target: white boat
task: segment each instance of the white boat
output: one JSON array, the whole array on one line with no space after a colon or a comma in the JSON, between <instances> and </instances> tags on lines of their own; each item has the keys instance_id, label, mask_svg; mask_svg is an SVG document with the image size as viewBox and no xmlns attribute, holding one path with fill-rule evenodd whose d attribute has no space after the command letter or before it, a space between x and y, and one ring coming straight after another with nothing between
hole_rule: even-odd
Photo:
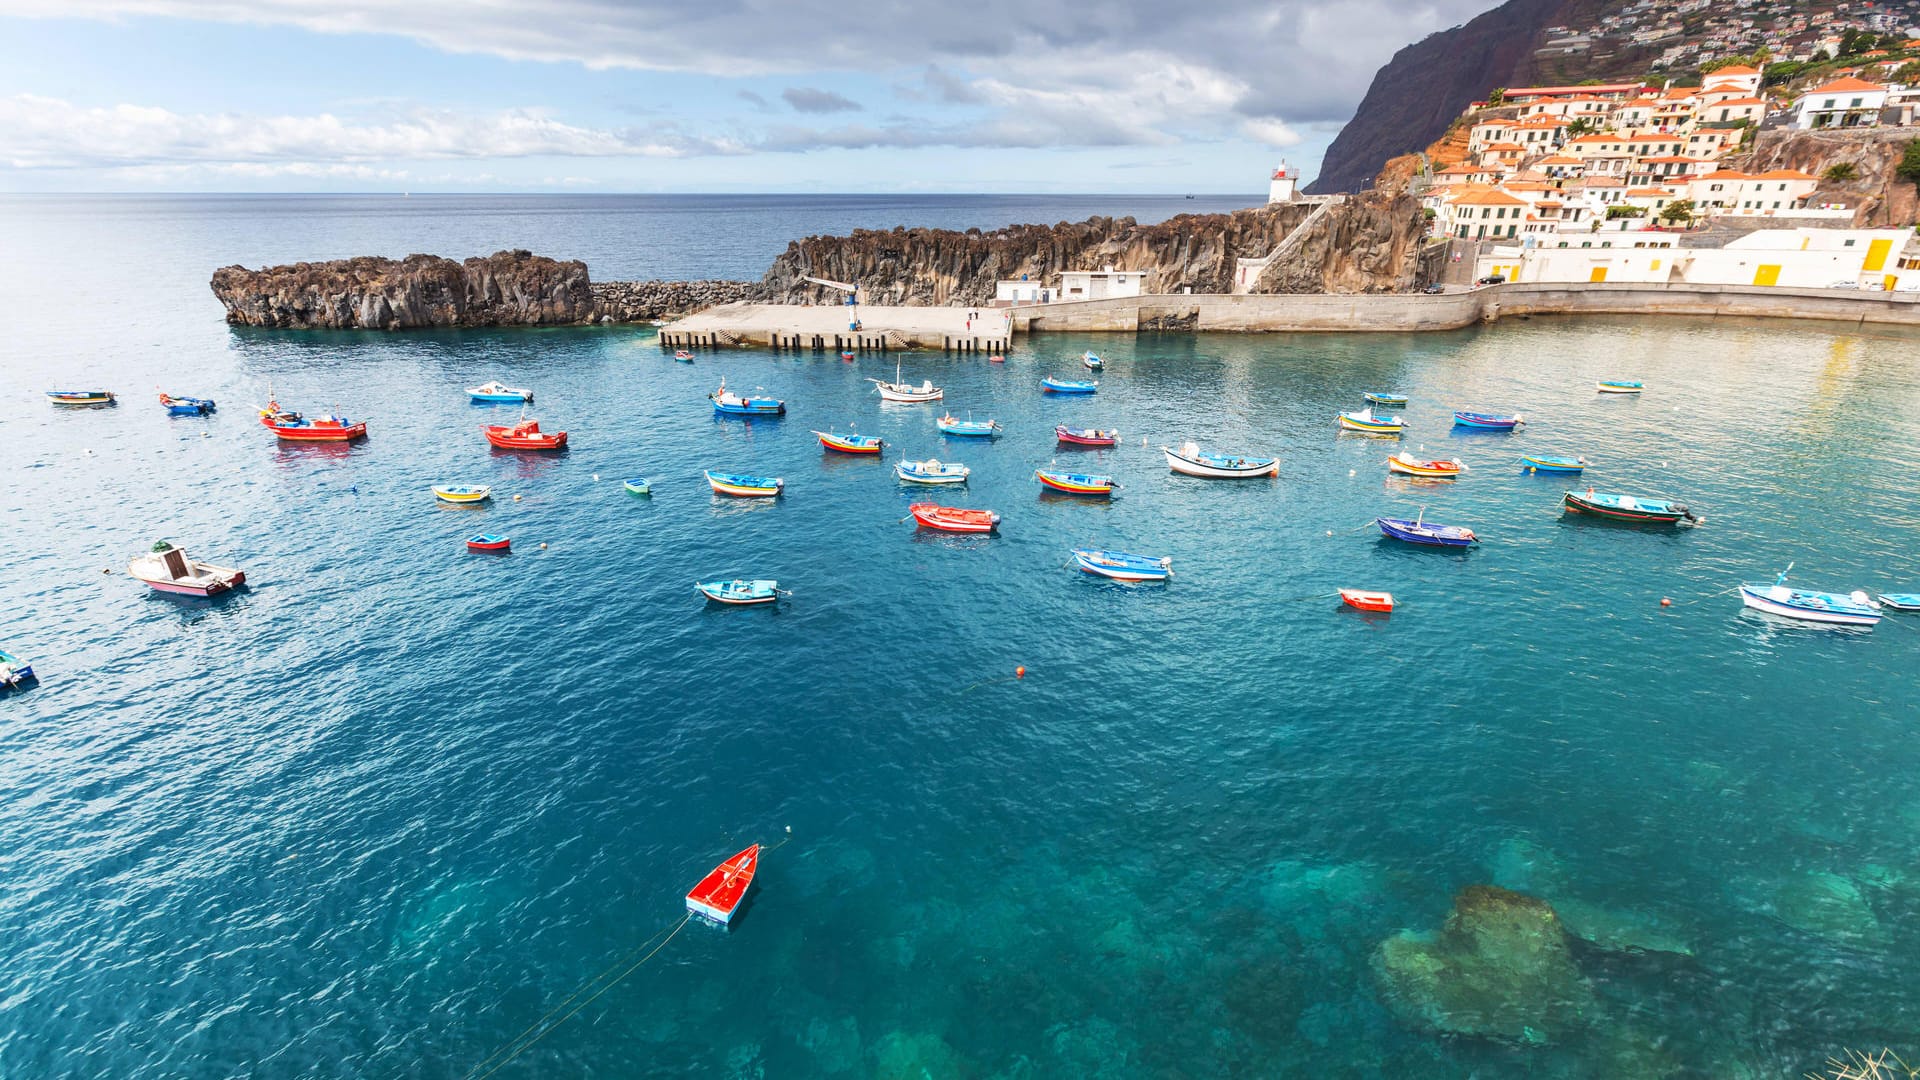
<instances>
[{"instance_id":1,"label":"white boat","mask_svg":"<svg viewBox=\"0 0 1920 1080\"><path fill-rule=\"evenodd\" d=\"M1278 458L1263 458L1202 452L1196 443L1186 442L1180 450L1162 447L1172 471L1192 476L1214 478L1248 478L1278 475Z\"/></svg>"},{"instance_id":2,"label":"white boat","mask_svg":"<svg viewBox=\"0 0 1920 1080\"><path fill-rule=\"evenodd\" d=\"M1083 355L1082 362L1084 366L1090 370L1102 370L1104 365L1101 357L1089 351Z\"/></svg>"},{"instance_id":3,"label":"white boat","mask_svg":"<svg viewBox=\"0 0 1920 1080\"><path fill-rule=\"evenodd\" d=\"M954 484L966 482L970 473L969 467L956 463L944 463L934 459L920 461L903 460L895 465L896 475L903 481L924 484Z\"/></svg>"},{"instance_id":4,"label":"white boat","mask_svg":"<svg viewBox=\"0 0 1920 1080\"><path fill-rule=\"evenodd\" d=\"M917 388L901 381L900 364L896 362L896 381L891 382L870 378L866 380L876 384L876 389L884 401L907 403L929 402L943 399L943 388L935 387L930 381L925 381Z\"/></svg>"},{"instance_id":5,"label":"white boat","mask_svg":"<svg viewBox=\"0 0 1920 1080\"><path fill-rule=\"evenodd\" d=\"M1739 587L1745 607L1792 619L1821 623L1872 627L1884 616L1865 591L1842 594L1796 590L1785 585L1786 575L1784 571L1773 584L1743 583Z\"/></svg>"},{"instance_id":6,"label":"white boat","mask_svg":"<svg viewBox=\"0 0 1920 1080\"><path fill-rule=\"evenodd\" d=\"M191 560L183 549L163 540L156 543L151 551L130 561L128 574L159 591L203 597L216 596L246 582L244 571Z\"/></svg>"},{"instance_id":7,"label":"white boat","mask_svg":"<svg viewBox=\"0 0 1920 1080\"><path fill-rule=\"evenodd\" d=\"M1073 549L1072 553L1077 568L1087 573L1123 581L1165 581L1172 577L1170 557L1155 557L1123 552L1093 549Z\"/></svg>"}]
</instances>

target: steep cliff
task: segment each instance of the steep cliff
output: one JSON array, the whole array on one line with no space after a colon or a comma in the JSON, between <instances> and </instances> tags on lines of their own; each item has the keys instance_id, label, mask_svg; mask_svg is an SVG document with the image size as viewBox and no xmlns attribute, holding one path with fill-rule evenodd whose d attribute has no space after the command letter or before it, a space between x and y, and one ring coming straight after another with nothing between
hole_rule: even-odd
<instances>
[{"instance_id":1,"label":"steep cliff","mask_svg":"<svg viewBox=\"0 0 1920 1080\"><path fill-rule=\"evenodd\" d=\"M586 265L577 261L559 261L516 249L458 262L437 256L413 254L402 260L366 257L319 263L301 263L251 270L235 265L216 270L210 284L232 324L280 328L347 328L392 329L428 327L567 324L591 321L597 311Z\"/></svg>"},{"instance_id":2,"label":"steep cliff","mask_svg":"<svg viewBox=\"0 0 1920 1080\"><path fill-rule=\"evenodd\" d=\"M1842 204L1855 209L1854 224L1862 226L1905 226L1920 221L1920 202L1914 183L1895 174L1909 144L1916 140L1913 129L1855 128L1829 131L1770 130L1759 133L1752 151L1743 157L1728 159L1728 167L1757 173L1786 168L1822 178L1833 165L1852 165L1854 176L1849 180L1824 180L1809 199L1809 205Z\"/></svg>"},{"instance_id":3,"label":"steep cliff","mask_svg":"<svg viewBox=\"0 0 1920 1080\"><path fill-rule=\"evenodd\" d=\"M1286 257L1274 259L1251 290L1257 293L1360 293L1409 291L1419 283L1419 256L1424 240L1425 224L1419 200L1409 195L1371 192L1347 199L1309 227Z\"/></svg>"}]
</instances>

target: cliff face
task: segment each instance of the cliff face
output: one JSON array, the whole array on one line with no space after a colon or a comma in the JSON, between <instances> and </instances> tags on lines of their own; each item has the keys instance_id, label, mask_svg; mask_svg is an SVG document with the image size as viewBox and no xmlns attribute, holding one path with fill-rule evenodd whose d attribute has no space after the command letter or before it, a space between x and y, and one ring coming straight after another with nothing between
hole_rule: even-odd
<instances>
[{"instance_id":1,"label":"cliff face","mask_svg":"<svg viewBox=\"0 0 1920 1080\"><path fill-rule=\"evenodd\" d=\"M403 260L367 257L319 263L301 263L251 270L236 265L215 271L210 285L232 324L275 328L390 329L430 327L567 324L590 321L597 311L586 265L577 261L559 261L516 249L458 262L437 256L411 255Z\"/></svg>"},{"instance_id":2,"label":"cliff face","mask_svg":"<svg viewBox=\"0 0 1920 1080\"><path fill-rule=\"evenodd\" d=\"M1094 217L1079 223L1011 226L989 232L898 228L891 231L858 230L845 237L816 236L793 242L775 261L762 281L763 299L784 303L827 303L841 295L803 281L805 276L858 284L867 303L912 305L983 304L993 300L997 280L1022 278L1053 284L1062 270L1097 269L1109 265L1129 271L1152 271L1149 289L1158 292L1229 292L1236 258L1265 256L1311 208L1292 205L1209 215L1182 215L1157 225L1139 225L1131 218Z\"/></svg>"},{"instance_id":3,"label":"cliff face","mask_svg":"<svg viewBox=\"0 0 1920 1080\"><path fill-rule=\"evenodd\" d=\"M1292 251L1271 263L1252 289L1257 293L1358 293L1410 291L1418 282L1419 256L1424 240L1425 224L1419 200L1409 195L1371 192L1349 199L1309 227Z\"/></svg>"},{"instance_id":4,"label":"cliff face","mask_svg":"<svg viewBox=\"0 0 1920 1080\"><path fill-rule=\"evenodd\" d=\"M1727 162L1733 168L1757 172L1779 169L1798 170L1820 178L1834 165L1853 165L1854 180L1822 182L1808 201L1810 206L1833 202L1855 208L1855 226L1905 226L1920 221L1920 202L1914 183L1896 176L1896 170L1915 135L1911 129L1857 128L1831 131L1770 130L1760 133L1750 154Z\"/></svg>"}]
</instances>

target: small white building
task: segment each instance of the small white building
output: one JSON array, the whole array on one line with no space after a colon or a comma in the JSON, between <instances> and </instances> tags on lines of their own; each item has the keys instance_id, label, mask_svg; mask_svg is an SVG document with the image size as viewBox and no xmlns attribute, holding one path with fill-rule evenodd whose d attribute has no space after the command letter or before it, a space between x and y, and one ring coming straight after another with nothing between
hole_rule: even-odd
<instances>
[{"instance_id":1,"label":"small white building","mask_svg":"<svg viewBox=\"0 0 1920 1080\"><path fill-rule=\"evenodd\" d=\"M1056 290L1046 287L1041 282L1024 278L1016 280L997 280L995 302L996 306L1009 306L1023 304L1051 303Z\"/></svg>"},{"instance_id":2,"label":"small white building","mask_svg":"<svg viewBox=\"0 0 1920 1080\"><path fill-rule=\"evenodd\" d=\"M1297 176L1287 163L1283 160L1271 175L1269 190L1268 205L1294 202Z\"/></svg>"},{"instance_id":3,"label":"small white building","mask_svg":"<svg viewBox=\"0 0 1920 1080\"><path fill-rule=\"evenodd\" d=\"M1889 92L1888 87L1851 77L1844 77L1804 93L1796 104L1793 126L1800 129L1871 126L1876 124Z\"/></svg>"},{"instance_id":4,"label":"small white building","mask_svg":"<svg viewBox=\"0 0 1920 1080\"><path fill-rule=\"evenodd\" d=\"M1088 300L1140 296L1145 290L1147 272L1118 270L1108 266L1096 271L1063 271L1060 276L1060 285L1055 296L1055 300L1066 301Z\"/></svg>"}]
</instances>

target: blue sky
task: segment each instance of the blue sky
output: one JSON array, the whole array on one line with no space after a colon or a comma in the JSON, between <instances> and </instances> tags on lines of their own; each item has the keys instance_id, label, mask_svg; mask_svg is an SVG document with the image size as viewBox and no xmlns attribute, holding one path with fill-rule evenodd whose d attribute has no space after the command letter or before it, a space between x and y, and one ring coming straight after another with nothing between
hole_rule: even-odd
<instances>
[{"instance_id":1,"label":"blue sky","mask_svg":"<svg viewBox=\"0 0 1920 1080\"><path fill-rule=\"evenodd\" d=\"M1473 15L1481 0L1216 1L1184 8L1158 0L1122 0L1072 7L1029 0L979 0L967 6L861 0L569 0L519 5L423 0L0 0L0 191L874 191L1243 192L1260 189L1273 162L1284 156L1309 175L1377 69L1398 47Z\"/></svg>"}]
</instances>

